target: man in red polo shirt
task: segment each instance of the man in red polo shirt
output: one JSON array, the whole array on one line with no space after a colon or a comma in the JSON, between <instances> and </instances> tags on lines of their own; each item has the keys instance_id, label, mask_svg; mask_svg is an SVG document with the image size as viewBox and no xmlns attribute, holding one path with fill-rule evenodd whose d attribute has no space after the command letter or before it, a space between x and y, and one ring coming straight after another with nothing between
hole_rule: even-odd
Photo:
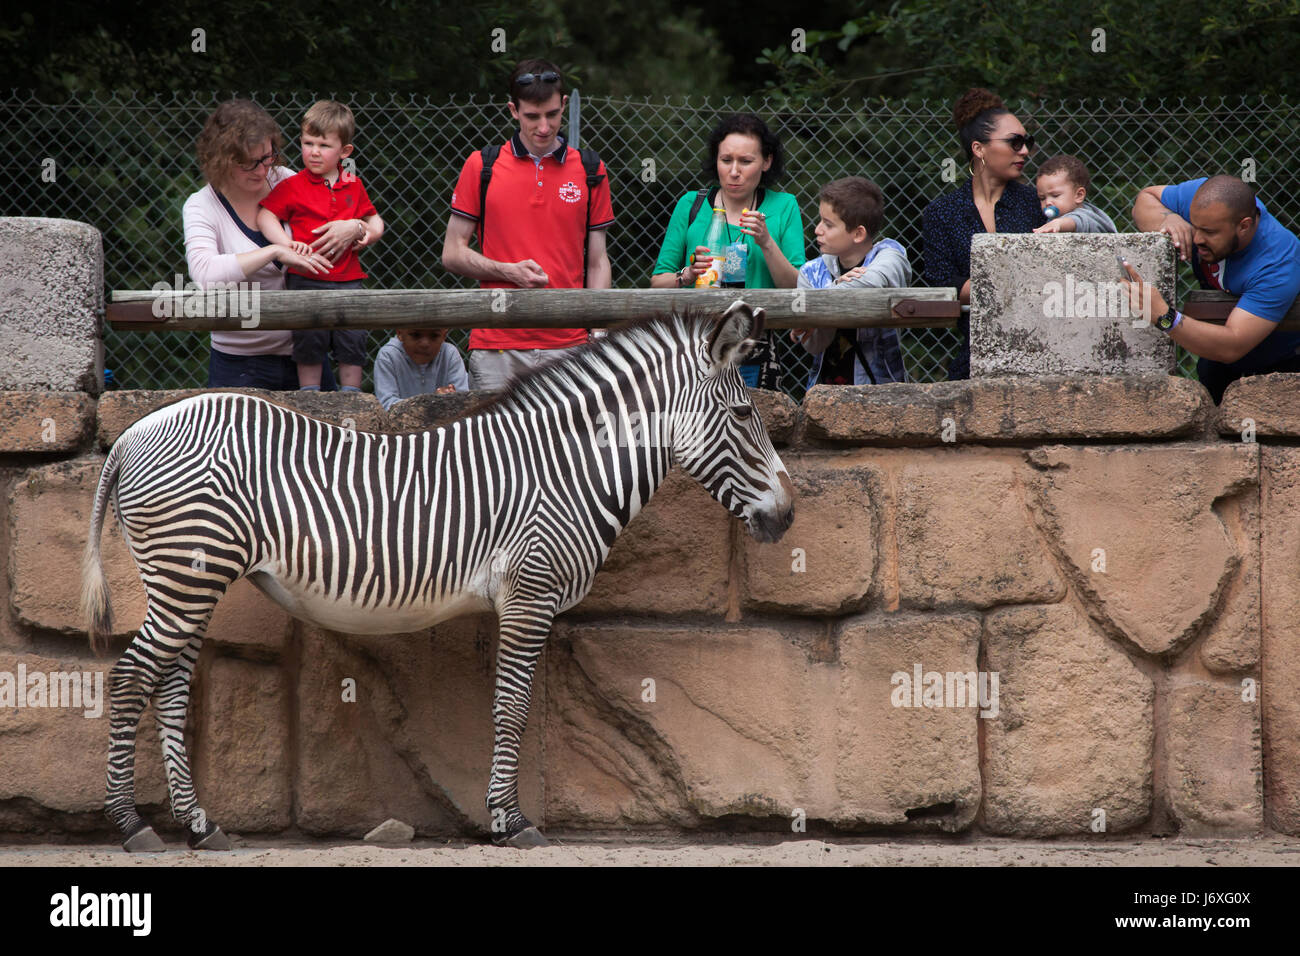
<instances>
[{"instance_id":1,"label":"man in red polo shirt","mask_svg":"<svg viewBox=\"0 0 1300 956\"><path fill-rule=\"evenodd\" d=\"M520 129L500 150L493 162L485 202L481 202L484 151L472 152L463 166L453 197L442 257L446 270L478 280L483 288L583 288L595 288L609 288L612 280L604 233L613 220L608 179L603 163L596 167L597 184L591 187L580 151L568 147L559 130L567 100L558 68L542 59L520 61L510 76L508 106ZM587 341L585 329L473 329L469 341L469 368L473 388L500 389L513 377ZM479 252L469 248L476 231L479 235Z\"/></svg>"}]
</instances>

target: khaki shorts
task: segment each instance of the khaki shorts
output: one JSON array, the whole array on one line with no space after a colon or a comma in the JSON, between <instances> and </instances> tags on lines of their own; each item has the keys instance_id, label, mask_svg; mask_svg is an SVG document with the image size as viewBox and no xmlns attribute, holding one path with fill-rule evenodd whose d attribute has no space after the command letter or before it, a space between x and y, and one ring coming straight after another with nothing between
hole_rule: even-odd
<instances>
[{"instance_id":1,"label":"khaki shorts","mask_svg":"<svg viewBox=\"0 0 1300 956\"><path fill-rule=\"evenodd\" d=\"M557 361L581 346L553 349L524 349L518 350L472 349L469 353L468 370L472 389L502 390L512 378L517 378L529 371Z\"/></svg>"}]
</instances>

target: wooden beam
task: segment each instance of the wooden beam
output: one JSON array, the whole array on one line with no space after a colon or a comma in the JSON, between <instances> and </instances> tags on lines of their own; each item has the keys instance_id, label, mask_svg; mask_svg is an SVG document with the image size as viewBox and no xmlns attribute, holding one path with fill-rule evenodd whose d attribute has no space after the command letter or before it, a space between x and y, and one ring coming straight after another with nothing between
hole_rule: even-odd
<instances>
[{"instance_id":1,"label":"wooden beam","mask_svg":"<svg viewBox=\"0 0 1300 956\"><path fill-rule=\"evenodd\" d=\"M183 330L220 331L327 328L386 329L418 327L479 328L600 328L648 315L689 308L720 312L738 298L766 311L766 325L771 328L904 326L908 327L953 327L961 311L953 288L904 288L900 289L753 290L741 289L694 290L660 289L339 290L193 292L113 291L105 318L118 330L145 331Z\"/></svg>"},{"instance_id":2,"label":"wooden beam","mask_svg":"<svg viewBox=\"0 0 1300 956\"><path fill-rule=\"evenodd\" d=\"M1213 290L1192 290L1179 310L1185 315L1199 320L1221 324L1225 323L1229 315L1239 299L1239 295ZM1280 327L1290 330L1300 329L1300 299L1297 299L1280 323Z\"/></svg>"}]
</instances>

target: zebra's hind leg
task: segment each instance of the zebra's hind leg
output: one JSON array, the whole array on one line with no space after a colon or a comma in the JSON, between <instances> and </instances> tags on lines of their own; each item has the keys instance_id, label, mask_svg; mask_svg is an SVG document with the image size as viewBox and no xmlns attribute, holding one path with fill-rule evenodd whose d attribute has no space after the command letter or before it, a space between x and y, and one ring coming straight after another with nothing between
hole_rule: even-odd
<instances>
[{"instance_id":1,"label":"zebra's hind leg","mask_svg":"<svg viewBox=\"0 0 1300 956\"><path fill-rule=\"evenodd\" d=\"M494 728L494 748L491 776L486 800L494 843L521 848L545 847L549 845L544 836L522 813L518 797L518 757L531 699L531 686L536 664L549 633L553 612L533 606L511 608L499 615L500 631L493 710Z\"/></svg>"},{"instance_id":2,"label":"zebra's hind leg","mask_svg":"<svg viewBox=\"0 0 1300 956\"><path fill-rule=\"evenodd\" d=\"M154 707L173 815L188 831L188 845L193 849L230 850L229 839L197 803L184 737L191 683L203 638L201 632L195 634L167 670L154 693Z\"/></svg>"},{"instance_id":3,"label":"zebra's hind leg","mask_svg":"<svg viewBox=\"0 0 1300 956\"><path fill-rule=\"evenodd\" d=\"M110 742L106 789L105 813L124 835L123 848L129 852L160 852L166 847L152 828L141 817L135 804L134 773L137 731L140 718L159 676L143 628L111 671L109 679L110 713Z\"/></svg>"},{"instance_id":4,"label":"zebra's hind leg","mask_svg":"<svg viewBox=\"0 0 1300 956\"><path fill-rule=\"evenodd\" d=\"M185 706L188 702L188 684L206 625L220 591L178 613L172 608L165 615L152 592L143 626L110 673L110 741L105 808L106 814L122 833L127 852L158 852L166 847L140 815L135 803L135 755L139 722L146 705L165 684L166 690L158 694L160 732L165 720L183 731ZM168 737L163 735L164 761L174 808L176 804L175 780L189 778L187 760L180 765L181 775L175 772L174 748L169 756ZM179 721L175 718L178 702L180 707ZM185 664L178 663L184 654ZM182 696L176 697L178 687Z\"/></svg>"}]
</instances>

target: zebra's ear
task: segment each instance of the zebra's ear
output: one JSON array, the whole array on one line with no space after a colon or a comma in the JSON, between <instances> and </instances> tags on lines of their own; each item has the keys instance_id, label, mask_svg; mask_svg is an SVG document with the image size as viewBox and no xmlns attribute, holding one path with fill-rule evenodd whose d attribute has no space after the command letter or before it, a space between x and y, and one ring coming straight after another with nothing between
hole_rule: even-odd
<instances>
[{"instance_id":1,"label":"zebra's ear","mask_svg":"<svg viewBox=\"0 0 1300 956\"><path fill-rule=\"evenodd\" d=\"M757 340L763 331L765 310L758 308L752 308L739 299L732 303L720 317L709 341L709 354L715 366L739 363L758 345Z\"/></svg>"}]
</instances>

